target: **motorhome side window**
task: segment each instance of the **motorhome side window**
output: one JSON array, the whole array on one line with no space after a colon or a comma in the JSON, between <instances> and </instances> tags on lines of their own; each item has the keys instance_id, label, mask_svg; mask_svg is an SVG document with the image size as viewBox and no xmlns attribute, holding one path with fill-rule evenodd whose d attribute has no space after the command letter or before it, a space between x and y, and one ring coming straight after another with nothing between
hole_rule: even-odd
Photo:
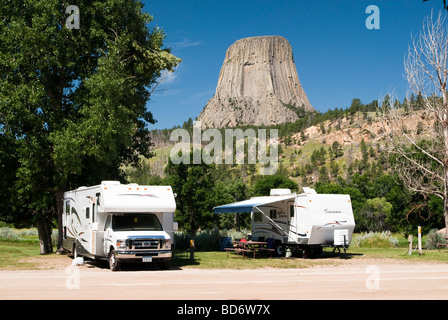
<instances>
[{"instance_id":1,"label":"motorhome side window","mask_svg":"<svg viewBox=\"0 0 448 320\"><path fill-rule=\"evenodd\" d=\"M294 205L290 205L290 216L291 218L294 217Z\"/></svg>"},{"instance_id":2,"label":"motorhome side window","mask_svg":"<svg viewBox=\"0 0 448 320\"><path fill-rule=\"evenodd\" d=\"M90 217L90 208L87 207L85 210L86 215L86 219L89 219Z\"/></svg>"},{"instance_id":3,"label":"motorhome side window","mask_svg":"<svg viewBox=\"0 0 448 320\"><path fill-rule=\"evenodd\" d=\"M275 219L277 216L277 210L273 209L274 210L270 210L270 217L271 219Z\"/></svg>"}]
</instances>

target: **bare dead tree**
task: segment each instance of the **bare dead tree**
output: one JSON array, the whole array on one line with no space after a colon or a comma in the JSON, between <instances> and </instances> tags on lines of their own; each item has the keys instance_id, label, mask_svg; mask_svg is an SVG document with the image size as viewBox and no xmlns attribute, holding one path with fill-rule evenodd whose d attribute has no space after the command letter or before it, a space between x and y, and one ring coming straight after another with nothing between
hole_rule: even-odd
<instances>
[{"instance_id":1,"label":"bare dead tree","mask_svg":"<svg viewBox=\"0 0 448 320\"><path fill-rule=\"evenodd\" d=\"M446 10L448 10L448 6L447 5L446 0L443 0L443 8ZM429 1L427 0L423 0L423 2Z\"/></svg>"},{"instance_id":2,"label":"bare dead tree","mask_svg":"<svg viewBox=\"0 0 448 320\"><path fill-rule=\"evenodd\" d=\"M444 214L445 224L448 228L448 90L447 86L448 74L448 25L446 21L446 13L441 11L435 18L432 14L424 20L423 27L419 35L413 39L404 62L405 75L409 88L406 108L400 108L395 102L393 95L388 95L382 102L380 113L383 126L383 136L387 141L388 149L394 160L394 169L405 185L409 190L427 195L436 195L444 200ZM421 118L430 129L422 132L413 127L411 120L415 113L419 113ZM415 106L411 105L410 93L420 98L420 110L415 110Z\"/></svg>"}]
</instances>

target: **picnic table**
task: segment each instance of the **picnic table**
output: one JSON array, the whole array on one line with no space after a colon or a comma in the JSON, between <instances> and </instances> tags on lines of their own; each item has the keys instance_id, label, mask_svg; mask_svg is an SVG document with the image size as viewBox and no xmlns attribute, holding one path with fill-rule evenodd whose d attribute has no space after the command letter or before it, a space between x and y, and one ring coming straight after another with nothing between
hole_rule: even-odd
<instances>
[{"instance_id":1,"label":"picnic table","mask_svg":"<svg viewBox=\"0 0 448 320\"><path fill-rule=\"evenodd\" d=\"M262 241L255 241L249 240L249 241L242 239L244 240L234 241L233 243L233 247L231 248L226 248L227 254L227 258L229 255L229 251L233 251L237 253L238 257L240 252L242 254L243 259L246 252L253 252L253 258L255 258L257 252L268 251L271 255L274 250L274 249L268 247L268 242Z\"/></svg>"},{"instance_id":2,"label":"picnic table","mask_svg":"<svg viewBox=\"0 0 448 320\"><path fill-rule=\"evenodd\" d=\"M443 246L448 247L448 243L442 244L443 243L438 243L437 246L438 244L438 248L440 252L440 248ZM447 241L448 242L448 237L445 237L445 238Z\"/></svg>"}]
</instances>

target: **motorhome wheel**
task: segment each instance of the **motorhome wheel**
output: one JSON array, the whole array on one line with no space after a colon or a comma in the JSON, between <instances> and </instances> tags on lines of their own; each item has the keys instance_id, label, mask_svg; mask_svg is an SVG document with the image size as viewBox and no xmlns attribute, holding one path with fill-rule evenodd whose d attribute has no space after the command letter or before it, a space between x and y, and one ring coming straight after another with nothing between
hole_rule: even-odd
<instances>
[{"instance_id":1,"label":"motorhome wheel","mask_svg":"<svg viewBox=\"0 0 448 320\"><path fill-rule=\"evenodd\" d=\"M113 271L117 271L119 268L119 264L117 259L116 258L116 254L115 250L111 250L111 253L110 251L108 259L110 270Z\"/></svg>"}]
</instances>

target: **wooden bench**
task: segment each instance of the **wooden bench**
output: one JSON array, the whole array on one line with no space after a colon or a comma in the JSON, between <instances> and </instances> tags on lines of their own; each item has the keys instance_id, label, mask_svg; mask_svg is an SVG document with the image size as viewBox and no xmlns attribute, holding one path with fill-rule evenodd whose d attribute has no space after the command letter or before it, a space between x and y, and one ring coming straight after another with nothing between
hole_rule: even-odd
<instances>
[{"instance_id":1,"label":"wooden bench","mask_svg":"<svg viewBox=\"0 0 448 320\"><path fill-rule=\"evenodd\" d=\"M229 257L229 252L231 252L232 251L237 253L237 257L241 251L243 259L244 257L244 253L247 252L251 252L251 250L235 247L233 248L224 248L224 249L227 253L227 257Z\"/></svg>"},{"instance_id":2,"label":"wooden bench","mask_svg":"<svg viewBox=\"0 0 448 320\"><path fill-rule=\"evenodd\" d=\"M271 259L272 257L272 252L275 252L275 249L269 248L261 248L258 250L263 251L269 252L270 256Z\"/></svg>"}]
</instances>

